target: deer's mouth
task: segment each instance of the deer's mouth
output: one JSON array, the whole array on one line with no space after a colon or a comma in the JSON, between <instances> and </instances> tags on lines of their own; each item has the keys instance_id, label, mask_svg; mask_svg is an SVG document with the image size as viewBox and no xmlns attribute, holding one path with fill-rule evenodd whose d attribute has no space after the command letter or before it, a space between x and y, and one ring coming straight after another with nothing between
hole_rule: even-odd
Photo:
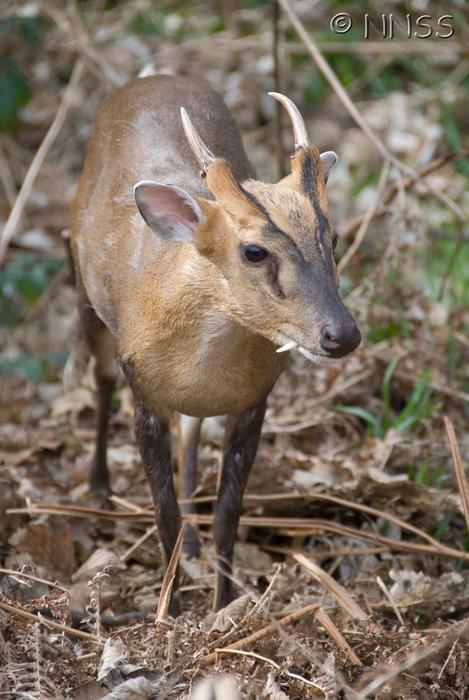
<instances>
[{"instance_id":1,"label":"deer's mouth","mask_svg":"<svg viewBox=\"0 0 469 700\"><path fill-rule=\"evenodd\" d=\"M329 366L338 364L340 361L339 359L330 357L324 354L320 354L309 350L300 345L299 343L293 340L283 337L286 342L276 349L276 353L281 353L293 350L297 351L299 353L315 364Z\"/></svg>"}]
</instances>

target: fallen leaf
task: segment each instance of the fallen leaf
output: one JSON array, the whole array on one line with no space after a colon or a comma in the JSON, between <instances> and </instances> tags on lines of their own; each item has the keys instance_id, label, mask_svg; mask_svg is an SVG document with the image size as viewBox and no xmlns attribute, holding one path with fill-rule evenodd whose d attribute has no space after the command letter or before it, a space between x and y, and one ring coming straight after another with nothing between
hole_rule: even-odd
<instances>
[{"instance_id":1,"label":"fallen leaf","mask_svg":"<svg viewBox=\"0 0 469 700\"><path fill-rule=\"evenodd\" d=\"M244 594L234 600L225 607L218 611L212 619L209 614L207 621L210 623L209 631L227 632L244 614L251 599L250 594Z\"/></svg>"},{"instance_id":2,"label":"fallen leaf","mask_svg":"<svg viewBox=\"0 0 469 700\"><path fill-rule=\"evenodd\" d=\"M43 568L46 576L53 580L60 577L68 581L75 565L73 536L69 525L59 518L47 518L46 522L35 522L29 523L11 536L9 541L18 553L26 553L30 555L34 564Z\"/></svg>"},{"instance_id":3,"label":"fallen leaf","mask_svg":"<svg viewBox=\"0 0 469 700\"><path fill-rule=\"evenodd\" d=\"M84 581L90 580L99 571L103 570L107 566L112 566L114 569L123 570L127 569L125 565L114 552L99 548L75 571L71 577L73 582Z\"/></svg>"}]
</instances>

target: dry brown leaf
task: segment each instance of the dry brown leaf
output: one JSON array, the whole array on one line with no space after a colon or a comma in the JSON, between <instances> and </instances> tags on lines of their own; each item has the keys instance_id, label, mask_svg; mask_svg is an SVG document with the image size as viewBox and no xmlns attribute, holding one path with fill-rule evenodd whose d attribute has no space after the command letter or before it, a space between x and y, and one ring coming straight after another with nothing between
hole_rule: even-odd
<instances>
[{"instance_id":1,"label":"dry brown leaf","mask_svg":"<svg viewBox=\"0 0 469 700\"><path fill-rule=\"evenodd\" d=\"M272 558L268 553L261 550L258 545L252 543L242 542L238 542L235 551L234 559L236 568L240 570L244 575L257 577L268 575L272 569Z\"/></svg>"},{"instance_id":2,"label":"dry brown leaf","mask_svg":"<svg viewBox=\"0 0 469 700\"><path fill-rule=\"evenodd\" d=\"M125 662L127 658L127 651L121 638L109 638L105 642L101 657L97 676L97 680L99 681L106 677L109 673Z\"/></svg>"},{"instance_id":3,"label":"dry brown leaf","mask_svg":"<svg viewBox=\"0 0 469 700\"><path fill-rule=\"evenodd\" d=\"M15 452L11 451L0 451L0 466L11 466L15 467L25 463L31 461L31 457L35 454L36 450L35 448L25 448L19 450Z\"/></svg>"},{"instance_id":4,"label":"dry brown leaf","mask_svg":"<svg viewBox=\"0 0 469 700\"><path fill-rule=\"evenodd\" d=\"M59 417L68 414L76 417L85 409L95 410L95 398L92 391L83 387L79 387L69 392L57 397L52 403L51 408L52 417Z\"/></svg>"},{"instance_id":5,"label":"dry brown leaf","mask_svg":"<svg viewBox=\"0 0 469 700\"><path fill-rule=\"evenodd\" d=\"M267 698L270 700L289 700L290 696L283 692L277 683L275 679L275 675L273 673L269 673L263 690L263 697Z\"/></svg>"},{"instance_id":6,"label":"dry brown leaf","mask_svg":"<svg viewBox=\"0 0 469 700\"><path fill-rule=\"evenodd\" d=\"M149 700L155 697L154 690L155 692L154 684L142 675L137 677L128 679L119 685L110 693L102 696L102 700Z\"/></svg>"},{"instance_id":7,"label":"dry brown leaf","mask_svg":"<svg viewBox=\"0 0 469 700\"><path fill-rule=\"evenodd\" d=\"M11 536L10 542L15 548L17 553L25 553L29 554L34 564L43 568L46 576L53 579L58 578L69 579L75 566L75 559L73 535L69 526L60 519L52 518L44 522L29 523Z\"/></svg>"},{"instance_id":8,"label":"dry brown leaf","mask_svg":"<svg viewBox=\"0 0 469 700\"><path fill-rule=\"evenodd\" d=\"M215 617L211 623L209 631L217 631L223 633L228 631L244 614L251 598L249 594L244 594L234 600L215 614Z\"/></svg>"},{"instance_id":9,"label":"dry brown leaf","mask_svg":"<svg viewBox=\"0 0 469 700\"><path fill-rule=\"evenodd\" d=\"M114 552L101 548L94 551L92 555L74 572L71 578L74 582L90 580L97 572L103 570L106 566L110 566L115 569L121 570L125 570L126 566Z\"/></svg>"}]
</instances>

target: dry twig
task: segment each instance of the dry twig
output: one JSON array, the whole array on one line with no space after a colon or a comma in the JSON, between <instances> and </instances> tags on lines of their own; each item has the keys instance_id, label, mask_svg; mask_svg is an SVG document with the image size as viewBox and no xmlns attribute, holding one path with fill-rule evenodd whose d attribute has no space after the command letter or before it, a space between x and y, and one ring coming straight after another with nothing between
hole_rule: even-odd
<instances>
[{"instance_id":1,"label":"dry twig","mask_svg":"<svg viewBox=\"0 0 469 700\"><path fill-rule=\"evenodd\" d=\"M101 643L105 639L104 637L98 638L98 636L91 633L84 632L56 622L38 615L29 612L17 607L9 605L0 601L0 608L13 615L17 615L27 619L35 623L39 623L43 625L74 636L94 641Z\"/></svg>"},{"instance_id":2,"label":"dry twig","mask_svg":"<svg viewBox=\"0 0 469 700\"><path fill-rule=\"evenodd\" d=\"M386 585L380 576L377 576L376 579L378 584L385 596L392 608L398 620L403 627L405 627L405 623L403 618L391 593Z\"/></svg>"},{"instance_id":3,"label":"dry twig","mask_svg":"<svg viewBox=\"0 0 469 700\"><path fill-rule=\"evenodd\" d=\"M444 422L450 449L456 479L462 503L463 511L465 516L467 529L469 533L469 486L462 461L456 435L452 421L448 416L444 416Z\"/></svg>"},{"instance_id":4,"label":"dry twig","mask_svg":"<svg viewBox=\"0 0 469 700\"><path fill-rule=\"evenodd\" d=\"M257 653L239 649L227 648L222 649L217 649L215 653L222 654L227 654L238 655L252 658L266 663L290 678L301 682L319 691L321 696L324 697L324 692L321 687L313 682L299 675L282 668L280 664L267 657Z\"/></svg>"},{"instance_id":5,"label":"dry twig","mask_svg":"<svg viewBox=\"0 0 469 700\"><path fill-rule=\"evenodd\" d=\"M381 202L385 185L389 174L390 165L388 160L385 160L380 176L375 196L370 206L366 212L362 220L356 235L352 243L337 265L337 269L339 274L343 271L355 253L356 253L364 238L371 222L377 211L380 202Z\"/></svg>"},{"instance_id":6,"label":"dry twig","mask_svg":"<svg viewBox=\"0 0 469 700\"><path fill-rule=\"evenodd\" d=\"M446 194L439 191L429 184L422 180L414 169L397 159L371 129L352 101L315 43L310 37L298 16L290 0L278 0L296 31L321 72L329 83L339 99L356 123L362 130L384 159L388 161L401 172L411 177L413 182L418 183L452 211L459 220L466 222L466 215L459 205L452 201Z\"/></svg>"},{"instance_id":7,"label":"dry twig","mask_svg":"<svg viewBox=\"0 0 469 700\"><path fill-rule=\"evenodd\" d=\"M351 597L344 587L334 580L331 576L315 563L311 561L304 555L300 553L297 553L292 556L298 563L334 597L342 608L353 618L365 621L369 618L366 614Z\"/></svg>"},{"instance_id":8,"label":"dry twig","mask_svg":"<svg viewBox=\"0 0 469 700\"><path fill-rule=\"evenodd\" d=\"M68 593L69 589L61 585L56 582L50 581L46 579L38 577L34 575L10 569L0 567L0 574L4 574L12 577L13 578L22 578L27 580L31 580L57 589L62 591Z\"/></svg>"},{"instance_id":9,"label":"dry twig","mask_svg":"<svg viewBox=\"0 0 469 700\"><path fill-rule=\"evenodd\" d=\"M182 526L173 550L171 557L164 575L155 619L156 623L162 622L166 620L168 616L168 610L174 581L182 547L184 530L184 526Z\"/></svg>"},{"instance_id":10,"label":"dry twig","mask_svg":"<svg viewBox=\"0 0 469 700\"><path fill-rule=\"evenodd\" d=\"M220 650L218 649L202 658L201 665L204 668L211 665L216 662L218 653L230 650L242 649L264 638L276 633L280 627L287 626L302 619L317 610L319 606L315 605L308 605L289 614L276 622L266 626L255 632Z\"/></svg>"},{"instance_id":11,"label":"dry twig","mask_svg":"<svg viewBox=\"0 0 469 700\"><path fill-rule=\"evenodd\" d=\"M307 536L321 532L330 532L358 540L370 542L379 546L384 546L390 551L399 551L432 555L460 560L469 561L469 554L442 544L414 526L405 523L405 529L416 532L421 537L429 541L433 540L432 544L423 544L396 540L373 533L321 519L307 518L271 517L254 515L246 516L241 516L240 525L252 527L274 529L289 535L293 532L297 535ZM142 509L138 512L117 512L77 506L50 505L44 504L32 504L26 508L7 509L7 514L29 514L68 515L69 517L88 518L94 517L106 520L126 520L132 522L154 522L154 512ZM192 514L184 519L187 523L194 524L211 525L213 521L213 514ZM367 506L358 506L357 509L365 512L374 510L374 513L393 522L397 521L397 517L371 509ZM331 499L334 497L325 497L321 494L321 498Z\"/></svg>"},{"instance_id":12,"label":"dry twig","mask_svg":"<svg viewBox=\"0 0 469 700\"><path fill-rule=\"evenodd\" d=\"M374 696L376 692L386 684L391 682L401 674L425 660L436 654L462 635L469 629L469 620L464 620L455 624L459 629L462 625L462 630L450 632L438 643L427 645L411 654L404 662L399 662L392 665L384 672L378 676L354 696L354 700L364 700L370 696Z\"/></svg>"},{"instance_id":13,"label":"dry twig","mask_svg":"<svg viewBox=\"0 0 469 700\"><path fill-rule=\"evenodd\" d=\"M44 161L52 145L59 133L64 123L77 86L82 76L84 65L83 60L79 58L76 62L69 82L65 90L60 104L53 121L30 165L10 213L0 238L0 266L3 260L10 242L15 233L16 229L30 193Z\"/></svg>"},{"instance_id":14,"label":"dry twig","mask_svg":"<svg viewBox=\"0 0 469 700\"><path fill-rule=\"evenodd\" d=\"M417 171L420 179L432 173L458 157L463 157L468 154L466 150L459 152L450 152L433 160L429 163ZM363 215L357 215L350 219L339 231L341 238L344 239L348 238L354 231L360 227L367 213ZM400 187L396 181L389 188L382 198L382 202L377 209L376 215L380 215L385 212L386 205L390 203L398 193ZM401 182L401 186L405 188L409 187L415 180L411 177L406 177Z\"/></svg>"}]
</instances>

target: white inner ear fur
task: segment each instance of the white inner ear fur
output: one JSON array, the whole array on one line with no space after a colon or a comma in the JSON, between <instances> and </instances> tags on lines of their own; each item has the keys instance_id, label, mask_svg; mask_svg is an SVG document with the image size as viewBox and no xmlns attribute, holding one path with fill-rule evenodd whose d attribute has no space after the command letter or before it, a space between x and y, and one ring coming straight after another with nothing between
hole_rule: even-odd
<instances>
[{"instance_id":1,"label":"white inner ear fur","mask_svg":"<svg viewBox=\"0 0 469 700\"><path fill-rule=\"evenodd\" d=\"M327 182L330 174L337 163L338 157L336 153L332 151L327 151L320 154L321 161L323 166L325 181Z\"/></svg>"},{"instance_id":2,"label":"white inner ear fur","mask_svg":"<svg viewBox=\"0 0 469 700\"><path fill-rule=\"evenodd\" d=\"M141 215L147 224L157 235L166 240L177 241L193 241L192 235L197 225L204 221L204 215L197 202L183 189L175 185L146 180L137 183L134 188L135 201Z\"/></svg>"}]
</instances>

